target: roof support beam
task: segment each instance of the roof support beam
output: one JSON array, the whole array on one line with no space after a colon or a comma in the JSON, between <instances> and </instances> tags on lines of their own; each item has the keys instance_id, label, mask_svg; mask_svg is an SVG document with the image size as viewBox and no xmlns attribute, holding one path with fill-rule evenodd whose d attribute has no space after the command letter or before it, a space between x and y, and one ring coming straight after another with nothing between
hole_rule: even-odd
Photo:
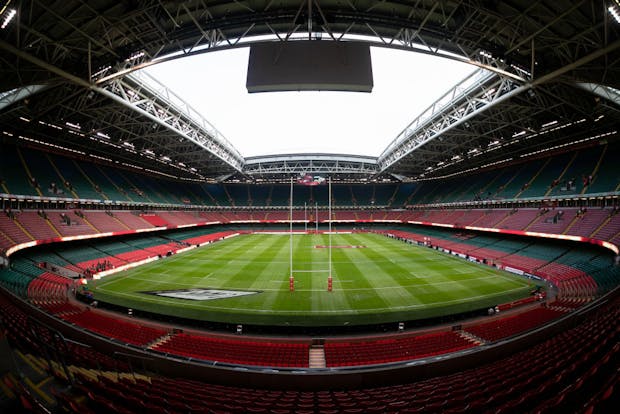
<instances>
[{"instance_id":1,"label":"roof support beam","mask_svg":"<svg viewBox=\"0 0 620 414\"><path fill-rule=\"evenodd\" d=\"M580 88L598 96L607 100L611 102L620 107L620 92L616 89L603 85L592 83L588 83L578 82L574 84Z\"/></svg>"},{"instance_id":2,"label":"roof support beam","mask_svg":"<svg viewBox=\"0 0 620 414\"><path fill-rule=\"evenodd\" d=\"M239 155L233 153L234 149L227 148L213 140L213 137L209 136L202 131L198 131L184 119L177 114L172 116L167 112L162 114L157 110L162 107L154 104L158 98L148 101L133 103L131 98L127 92L129 90L128 85L118 79L109 85L110 90L102 88L97 88L99 93L122 105L131 109L150 120L176 133L185 139L198 145L216 156L228 164L236 170L241 172L243 165L243 158Z\"/></svg>"},{"instance_id":3,"label":"roof support beam","mask_svg":"<svg viewBox=\"0 0 620 414\"><path fill-rule=\"evenodd\" d=\"M473 86L463 91L464 86L458 85L437 101L426 111L415 119L384 151L378 159L380 172L384 172L391 166L415 150L477 115L490 109L522 93L527 90L553 80L577 68L601 57L615 50L620 47L620 39L596 51L556 70L541 76L526 84L520 86L505 79L501 79L500 84L496 83L498 76L493 74L484 75L482 71L476 73L462 83L471 83L472 76L479 76ZM452 95L449 103L445 104L446 95ZM462 92L458 96L459 88ZM494 94L489 93L494 89Z\"/></svg>"},{"instance_id":4,"label":"roof support beam","mask_svg":"<svg viewBox=\"0 0 620 414\"><path fill-rule=\"evenodd\" d=\"M331 174L368 175L377 173L377 166L375 160L370 158L364 157L329 155L281 155L277 156L258 157L248 160L244 168L244 172L251 177L257 178L274 174L289 174L312 173Z\"/></svg>"},{"instance_id":5,"label":"roof support beam","mask_svg":"<svg viewBox=\"0 0 620 414\"><path fill-rule=\"evenodd\" d=\"M0 111L16 102L26 98L39 92L49 87L49 85L39 84L34 84L15 89L6 93L0 94Z\"/></svg>"},{"instance_id":6,"label":"roof support beam","mask_svg":"<svg viewBox=\"0 0 620 414\"><path fill-rule=\"evenodd\" d=\"M535 86L552 80L570 71L578 68L611 52L619 48L620 48L620 40L616 40L605 47L596 51L558 69L533 80L530 86Z\"/></svg>"},{"instance_id":7,"label":"roof support beam","mask_svg":"<svg viewBox=\"0 0 620 414\"><path fill-rule=\"evenodd\" d=\"M378 159L380 170L382 172L409 154L443 134L481 113L532 87L528 85L520 86L506 79L498 78L495 74L481 70L479 70L449 91L432 105L401 132L383 152Z\"/></svg>"},{"instance_id":8,"label":"roof support beam","mask_svg":"<svg viewBox=\"0 0 620 414\"><path fill-rule=\"evenodd\" d=\"M212 136L205 130L200 131L186 119L176 115L171 117L163 116L157 116L151 112L130 101L127 95L123 96L127 89L120 86L122 81L117 79L108 86L116 87L116 93L90 83L82 78L78 77L27 53L0 39L0 48L10 52L21 58L60 76L78 85L94 91L136 112L150 120L170 130L183 138L193 142L219 158L237 171L241 171L245 160L232 146L218 142L216 138ZM151 104L157 99L162 103L161 107L168 109L175 109L173 104L165 101L163 97L152 96ZM168 122L169 119L176 119L174 123Z\"/></svg>"}]
</instances>

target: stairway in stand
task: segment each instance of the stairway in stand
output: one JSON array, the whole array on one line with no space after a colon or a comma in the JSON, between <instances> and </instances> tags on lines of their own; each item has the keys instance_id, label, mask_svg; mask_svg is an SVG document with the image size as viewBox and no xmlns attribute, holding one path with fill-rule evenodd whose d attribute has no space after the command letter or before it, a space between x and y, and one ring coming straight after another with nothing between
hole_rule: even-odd
<instances>
[{"instance_id":1,"label":"stairway in stand","mask_svg":"<svg viewBox=\"0 0 620 414\"><path fill-rule=\"evenodd\" d=\"M325 358L324 347L321 345L312 345L309 352L309 368L326 368L326 363Z\"/></svg>"},{"instance_id":2,"label":"stairway in stand","mask_svg":"<svg viewBox=\"0 0 620 414\"><path fill-rule=\"evenodd\" d=\"M477 346L483 345L486 341L483 339L466 331L460 330L456 332L456 333L467 340L473 343Z\"/></svg>"}]
</instances>

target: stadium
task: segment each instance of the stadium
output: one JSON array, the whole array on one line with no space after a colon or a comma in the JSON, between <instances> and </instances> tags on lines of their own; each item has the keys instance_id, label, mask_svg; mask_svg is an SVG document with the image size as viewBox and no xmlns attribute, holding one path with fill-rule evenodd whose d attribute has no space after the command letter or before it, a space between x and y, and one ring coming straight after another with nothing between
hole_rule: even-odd
<instances>
[{"instance_id":1,"label":"stadium","mask_svg":"<svg viewBox=\"0 0 620 414\"><path fill-rule=\"evenodd\" d=\"M620 137L620 4L617 0L541 1L472 0L450 1L289 0L191 1L38 1L0 0L0 268L1 412L70 413L308 413L613 412L618 400L620 244ZM304 114L306 123L287 129L275 143L286 149L313 124L328 125L327 120L298 109L295 99L319 90L323 101L344 95L366 103L379 89L379 51L400 52L468 68L457 83L433 88L434 97L421 111L413 110L417 96L398 97L387 108L345 119L347 107L334 112L346 129L387 118L399 107L409 118L396 135L362 138L359 131L330 139L347 143L350 152L277 152L248 155L167 83L189 77L191 59L238 51L247 52L245 94L285 98L261 121L199 90L237 124L250 127L255 143L266 148L265 125L286 124L286 105ZM161 81L155 72L168 64L176 79ZM354 154L367 142L382 148L377 154ZM439 63L419 82L421 86L439 76ZM202 67L200 76L218 78L217 67Z\"/></svg>"}]
</instances>

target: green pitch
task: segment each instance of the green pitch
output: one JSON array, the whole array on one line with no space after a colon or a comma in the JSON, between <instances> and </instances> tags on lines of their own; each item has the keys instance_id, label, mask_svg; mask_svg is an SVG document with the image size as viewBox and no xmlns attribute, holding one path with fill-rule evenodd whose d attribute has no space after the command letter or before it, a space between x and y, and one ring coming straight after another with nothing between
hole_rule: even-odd
<instances>
[{"instance_id":1,"label":"green pitch","mask_svg":"<svg viewBox=\"0 0 620 414\"><path fill-rule=\"evenodd\" d=\"M146 311L202 320L233 323L308 326L320 326L354 324L370 324L427 318L484 308L527 296L529 289L527 282L515 276L423 247L416 246L375 234L340 234L332 236L332 246L366 246L362 248L332 248L333 292L327 291L328 249L314 247L328 244L328 235L293 235L294 292L289 291L289 235L252 234L239 236L198 248L107 277L90 285L97 300ZM219 289L225 297L197 300L158 295L189 289ZM227 297L227 292L244 296Z\"/></svg>"}]
</instances>

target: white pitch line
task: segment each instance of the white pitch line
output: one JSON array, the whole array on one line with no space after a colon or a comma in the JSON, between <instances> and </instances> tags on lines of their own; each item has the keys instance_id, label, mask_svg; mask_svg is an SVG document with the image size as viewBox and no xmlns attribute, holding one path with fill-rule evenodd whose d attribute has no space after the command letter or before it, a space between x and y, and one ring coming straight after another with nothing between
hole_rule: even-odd
<instances>
[{"instance_id":1,"label":"white pitch line","mask_svg":"<svg viewBox=\"0 0 620 414\"><path fill-rule=\"evenodd\" d=\"M414 309L424 307L456 303L460 303L469 301L473 299L478 299L495 296L501 293L506 293L522 289L517 288L506 291L491 294L474 296L463 299L456 299L452 300L413 305L395 306L391 306L388 308L369 308L357 309L350 314L359 314L360 311L366 312L371 311L400 310ZM251 313L268 313L275 314L280 313L284 314L293 312L301 314L316 313L320 313L327 314L331 313L340 314L347 314L346 310L306 310L294 311L262 309L251 309ZM146 302L163 303L168 303L177 305L181 302L168 300L158 298L154 298L121 292L110 292L115 294L139 299ZM249 308L224 307L200 306L194 306L185 299L180 299L186 308L190 307L200 309L227 310L231 310L247 312ZM321 290L296 290L296 292L301 291L312 291L325 292L322 288Z\"/></svg>"},{"instance_id":2,"label":"white pitch line","mask_svg":"<svg viewBox=\"0 0 620 414\"><path fill-rule=\"evenodd\" d=\"M127 278L127 277L131 276L131 273L124 274L120 273L122 274L113 275L110 279L106 280L107 279L103 279L100 281L95 281L95 286L98 287L106 286L107 285Z\"/></svg>"},{"instance_id":3,"label":"white pitch line","mask_svg":"<svg viewBox=\"0 0 620 414\"><path fill-rule=\"evenodd\" d=\"M372 287L364 288L347 288L347 292L370 291L399 289L432 287L438 285L453 284L475 280L484 280L493 278L493 276L488 277L481 277L462 280L454 280L437 282L433 283L403 285L393 286ZM159 284L166 283L173 283L174 285L195 287L196 285L192 283L162 281L155 279L144 279L135 277L131 280L138 280L147 282L151 282ZM282 291L282 289L266 288L262 288L261 291ZM309 289L305 290L301 289L296 289L296 291L311 291L309 292L318 291L323 291L323 289ZM280 282L278 283L286 282L289 278L284 278L278 281L272 280L269 282ZM354 282L354 280L348 281L339 281L338 279L334 279L335 282ZM224 287L217 287L223 289L234 290L234 288Z\"/></svg>"}]
</instances>

